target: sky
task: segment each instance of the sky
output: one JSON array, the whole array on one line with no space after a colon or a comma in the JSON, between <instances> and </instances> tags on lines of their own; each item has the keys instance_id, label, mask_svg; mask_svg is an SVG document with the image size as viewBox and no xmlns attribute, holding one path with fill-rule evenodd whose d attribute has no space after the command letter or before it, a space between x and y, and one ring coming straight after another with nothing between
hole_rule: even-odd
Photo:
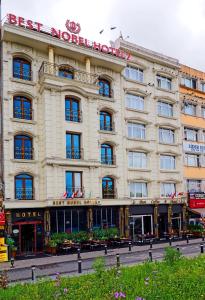
<instances>
[{"instance_id":1,"label":"sky","mask_svg":"<svg viewBox=\"0 0 205 300\"><path fill-rule=\"evenodd\" d=\"M182 63L203 71L205 71L205 0L102 0L32 0L2 0L2 18L8 13L13 13L24 18L39 22L51 27L55 27L59 29L65 29L65 24L66 20L79 22L81 26L81 36L97 42L109 44L109 41L117 39L121 32L124 39L136 44L178 59ZM111 31L110 27L118 27ZM103 34L98 33L104 28Z\"/></svg>"}]
</instances>

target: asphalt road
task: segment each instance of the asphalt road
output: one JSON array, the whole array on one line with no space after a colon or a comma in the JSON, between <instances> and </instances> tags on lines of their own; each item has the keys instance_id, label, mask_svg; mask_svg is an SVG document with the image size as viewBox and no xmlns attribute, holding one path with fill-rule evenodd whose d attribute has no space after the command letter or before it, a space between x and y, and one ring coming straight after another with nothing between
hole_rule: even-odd
<instances>
[{"instance_id":1,"label":"asphalt road","mask_svg":"<svg viewBox=\"0 0 205 300\"><path fill-rule=\"evenodd\" d=\"M57 272L63 275L73 275L78 274L78 266L77 261L64 262L41 266L36 267L35 272L37 278L41 278L47 276L54 278ZM141 251L133 252L121 254L120 259L120 265L132 265L146 261L149 257L149 251ZM31 279L31 268L19 269L15 269L15 268L8 271L9 282L30 281ZM179 247L181 252L185 256L191 257L196 256L200 254L200 244L190 244ZM82 273L92 272L92 267L93 263L96 258L92 258L90 259L82 259ZM162 260L164 255L164 249L156 249L152 248L152 254L153 260ZM111 252L109 256L105 256L106 266L109 267L116 265L116 255L112 255Z\"/></svg>"}]
</instances>

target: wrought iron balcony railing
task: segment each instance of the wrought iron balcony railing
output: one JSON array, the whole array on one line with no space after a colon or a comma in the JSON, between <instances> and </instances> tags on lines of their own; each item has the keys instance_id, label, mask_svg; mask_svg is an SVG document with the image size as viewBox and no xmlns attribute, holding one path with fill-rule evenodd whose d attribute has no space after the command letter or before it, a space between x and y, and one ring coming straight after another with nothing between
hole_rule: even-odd
<instances>
[{"instance_id":1,"label":"wrought iron balcony railing","mask_svg":"<svg viewBox=\"0 0 205 300\"><path fill-rule=\"evenodd\" d=\"M82 122L82 112L79 110L75 110L65 109L65 117L66 121L78 122Z\"/></svg>"},{"instance_id":2,"label":"wrought iron balcony railing","mask_svg":"<svg viewBox=\"0 0 205 300\"><path fill-rule=\"evenodd\" d=\"M114 123L104 123L102 120L100 123L100 130L107 131L114 131Z\"/></svg>"},{"instance_id":3,"label":"wrought iron balcony railing","mask_svg":"<svg viewBox=\"0 0 205 300\"><path fill-rule=\"evenodd\" d=\"M34 198L34 193L33 188L16 188L15 193L15 198L19 200L33 200Z\"/></svg>"},{"instance_id":4,"label":"wrought iron balcony railing","mask_svg":"<svg viewBox=\"0 0 205 300\"><path fill-rule=\"evenodd\" d=\"M14 118L28 120L32 120L33 118L33 110L31 109L26 109L22 110L21 108L15 108L13 114Z\"/></svg>"},{"instance_id":5,"label":"wrought iron balcony railing","mask_svg":"<svg viewBox=\"0 0 205 300\"><path fill-rule=\"evenodd\" d=\"M79 198L84 198L84 188L82 187L66 187L66 195L65 195L66 197L64 198L72 198L70 199Z\"/></svg>"},{"instance_id":6,"label":"wrought iron balcony railing","mask_svg":"<svg viewBox=\"0 0 205 300\"><path fill-rule=\"evenodd\" d=\"M74 80L77 81L88 84L97 84L98 74L88 73L84 71L73 69L72 71L73 73L73 79L72 78L72 77L63 77L68 79L67 80ZM60 72L60 76L59 75L60 70L61 66L47 62L44 61L41 66L39 70L39 79L41 79L44 74L52 75L54 76L61 77L62 77L62 74Z\"/></svg>"},{"instance_id":7,"label":"wrought iron balcony railing","mask_svg":"<svg viewBox=\"0 0 205 300\"><path fill-rule=\"evenodd\" d=\"M116 163L116 159L114 155L101 155L101 164L110 165L115 165Z\"/></svg>"},{"instance_id":8,"label":"wrought iron balcony railing","mask_svg":"<svg viewBox=\"0 0 205 300\"><path fill-rule=\"evenodd\" d=\"M103 189L102 192L102 198L105 199L113 199L117 198L117 191L115 189L109 188L111 189L107 188L105 189Z\"/></svg>"},{"instance_id":9,"label":"wrought iron balcony railing","mask_svg":"<svg viewBox=\"0 0 205 300\"><path fill-rule=\"evenodd\" d=\"M67 148L66 151L66 158L71 159L82 159L83 155L83 149L77 148Z\"/></svg>"},{"instance_id":10,"label":"wrought iron balcony railing","mask_svg":"<svg viewBox=\"0 0 205 300\"><path fill-rule=\"evenodd\" d=\"M32 75L32 71L22 71L18 70L20 71L14 71L13 74L13 78L21 79L31 81L33 77Z\"/></svg>"},{"instance_id":11,"label":"wrought iron balcony railing","mask_svg":"<svg viewBox=\"0 0 205 300\"><path fill-rule=\"evenodd\" d=\"M21 159L32 160L33 158L33 148L23 148L15 147L14 150L14 158L17 159Z\"/></svg>"}]
</instances>

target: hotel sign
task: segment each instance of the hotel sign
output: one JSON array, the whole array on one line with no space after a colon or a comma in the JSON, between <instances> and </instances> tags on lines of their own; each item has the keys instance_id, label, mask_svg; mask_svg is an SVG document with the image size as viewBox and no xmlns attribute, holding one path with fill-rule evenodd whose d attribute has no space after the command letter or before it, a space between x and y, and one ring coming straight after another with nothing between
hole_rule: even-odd
<instances>
[{"instance_id":1,"label":"hotel sign","mask_svg":"<svg viewBox=\"0 0 205 300\"><path fill-rule=\"evenodd\" d=\"M184 141L183 144L183 150L187 152L201 153L205 153L205 145L203 144L202 144L191 142Z\"/></svg>"},{"instance_id":2,"label":"hotel sign","mask_svg":"<svg viewBox=\"0 0 205 300\"><path fill-rule=\"evenodd\" d=\"M84 205L99 205L101 203L100 200L91 199L87 200L81 200L77 199L79 200L58 200L52 201L52 206L73 206L78 205L76 206L81 205L81 206Z\"/></svg>"},{"instance_id":3,"label":"hotel sign","mask_svg":"<svg viewBox=\"0 0 205 300\"><path fill-rule=\"evenodd\" d=\"M79 23L71 22L68 19L66 22L66 29L69 31L60 30L53 27L49 28L45 26L41 23L30 20L26 20L25 18L11 14L7 14L7 22L12 25L25 28L31 30L46 34L58 39L62 40L68 43L76 44L76 45L88 48L104 53L112 55L125 60L130 60L131 56L130 54L123 51L119 49L103 44L98 43L94 41L92 42L85 38L76 34L80 32L81 28Z\"/></svg>"}]
</instances>

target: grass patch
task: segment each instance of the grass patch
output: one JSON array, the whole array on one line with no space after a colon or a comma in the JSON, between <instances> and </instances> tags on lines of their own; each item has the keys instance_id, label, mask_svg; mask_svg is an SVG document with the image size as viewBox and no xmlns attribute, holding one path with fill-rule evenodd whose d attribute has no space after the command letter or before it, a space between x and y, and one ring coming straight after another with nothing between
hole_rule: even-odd
<instances>
[{"instance_id":1,"label":"grass patch","mask_svg":"<svg viewBox=\"0 0 205 300\"><path fill-rule=\"evenodd\" d=\"M167 249L164 262L147 262L141 265L130 267L124 267L120 269L120 273L117 269L104 270L103 260L95 262L95 273L77 277L63 278L58 275L55 281L47 280L41 281L35 284L19 284L4 289L0 288L0 299L9 300L49 300L53 299L68 300L95 300L128 299L133 300L142 298L148 300L205 300L205 255L200 255L199 257L191 259L184 258L177 254L171 252Z\"/></svg>"}]
</instances>

